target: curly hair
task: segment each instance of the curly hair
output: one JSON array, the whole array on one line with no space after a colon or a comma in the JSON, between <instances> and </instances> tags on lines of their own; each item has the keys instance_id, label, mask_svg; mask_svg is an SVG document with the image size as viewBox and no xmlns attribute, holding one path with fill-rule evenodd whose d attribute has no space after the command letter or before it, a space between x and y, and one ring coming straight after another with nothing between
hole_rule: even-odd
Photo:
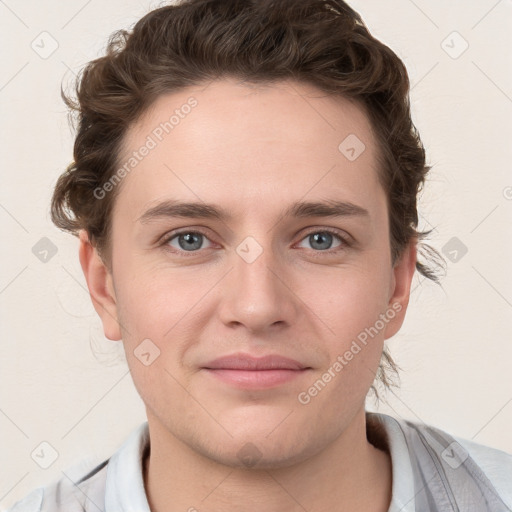
<instances>
[{"instance_id":1,"label":"curly hair","mask_svg":"<svg viewBox=\"0 0 512 512\"><path fill-rule=\"evenodd\" d=\"M105 55L88 63L78 75L73 98L62 90L62 96L77 126L73 161L57 181L51 203L51 219L57 227L77 235L84 228L109 269L111 264L111 213L119 186L99 201L93 192L106 184L115 173L124 137L128 129L159 96L225 77L234 77L252 84L270 84L289 79L310 84L321 91L357 102L368 117L378 144L379 179L387 195L392 261L396 262L412 238L418 240L418 254L427 261L416 261L416 269L425 277L437 282L441 256L431 247L421 241L431 232L418 232L417 199L430 168L425 161L425 150L411 118L409 96L410 82L404 64L391 49L371 35L358 13L341 0L184 0L151 11L137 22L131 30L119 30L110 37ZM397 368L385 348L377 377L387 388L391 381L385 369L397 372Z\"/></svg>"}]
</instances>

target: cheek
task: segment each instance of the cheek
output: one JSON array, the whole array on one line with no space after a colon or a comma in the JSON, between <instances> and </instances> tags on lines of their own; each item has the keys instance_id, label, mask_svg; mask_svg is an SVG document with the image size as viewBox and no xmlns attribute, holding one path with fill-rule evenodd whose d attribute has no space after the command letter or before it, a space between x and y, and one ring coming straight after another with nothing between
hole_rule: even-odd
<instances>
[{"instance_id":1,"label":"cheek","mask_svg":"<svg viewBox=\"0 0 512 512\"><path fill-rule=\"evenodd\" d=\"M228 280L219 283L219 275L226 271L217 267L172 269L134 262L120 274L116 288L119 318L125 332L124 338L131 345L136 345L146 338L157 340L169 346L168 340L173 339L173 346L179 346L180 332L182 336L192 329L198 330L203 325L212 321L224 297L223 286L238 286ZM319 338L335 340L335 347L358 335L362 330L373 325L378 317L386 308L389 283L391 272L383 272L383 263L359 261L355 264L336 268L310 265L285 271L283 276L290 290L288 294L284 291L280 300L294 301L302 312L294 321L299 325L290 325L291 330L309 325L322 332L317 333Z\"/></svg>"},{"instance_id":2,"label":"cheek","mask_svg":"<svg viewBox=\"0 0 512 512\"><path fill-rule=\"evenodd\" d=\"M123 340L127 361L140 394L149 401L151 397L144 397L144 389L160 389L166 380L165 386L179 387L171 376L182 377L188 370L184 365L187 351L201 338L200 334L206 323L212 320L216 308L204 294L217 282L212 276L204 275L202 280L196 273L154 268L144 271L142 264L137 272L130 271L125 275L134 277L125 278L118 294L118 313L123 332ZM149 361L153 361L148 367L143 364Z\"/></svg>"},{"instance_id":3,"label":"cheek","mask_svg":"<svg viewBox=\"0 0 512 512\"><path fill-rule=\"evenodd\" d=\"M358 278L349 278L347 274L338 284L333 280L326 284L322 293L317 290L310 297L311 304L320 305L314 312L322 321L316 325L321 325L325 335L320 335L317 342L322 344L326 354L325 365L320 368L310 383L311 387L303 390L310 399L314 400L319 410L328 405L334 417L350 403L357 403L364 399L374 379L381 357L385 335L385 326L391 321L395 314L386 316L388 309L386 279L379 280L378 276L359 274ZM331 403L333 396L338 397Z\"/></svg>"},{"instance_id":4,"label":"cheek","mask_svg":"<svg viewBox=\"0 0 512 512\"><path fill-rule=\"evenodd\" d=\"M371 272L364 268L352 268L350 269L339 269L323 276L316 276L306 282L300 295L306 298L306 303L323 322L333 338L345 341L349 338L357 336L362 330L373 325L379 317L386 309L388 302L389 285L391 272L385 273Z\"/></svg>"},{"instance_id":5,"label":"cheek","mask_svg":"<svg viewBox=\"0 0 512 512\"><path fill-rule=\"evenodd\" d=\"M149 272L141 265L137 271L126 273L118 295L118 309L124 321L129 338L135 333L139 336L161 338L170 333L175 326L182 322L200 296L201 288L197 280L186 278L178 272L172 273L155 270Z\"/></svg>"},{"instance_id":6,"label":"cheek","mask_svg":"<svg viewBox=\"0 0 512 512\"><path fill-rule=\"evenodd\" d=\"M375 376L381 357L384 342L386 325L393 319L395 313L388 304L389 274L355 270L351 272L340 273L339 279L324 280L323 291L311 286L309 303L315 306L315 314L322 319L322 325L326 326L323 343L328 354L328 361L320 378L330 387L330 391L324 393L320 403L331 393L345 397L351 396L363 399Z\"/></svg>"},{"instance_id":7,"label":"cheek","mask_svg":"<svg viewBox=\"0 0 512 512\"><path fill-rule=\"evenodd\" d=\"M183 377L178 369L184 351L187 338L184 333L193 304L198 301L193 286L189 281L188 287L178 279L164 278L164 272L138 272L125 274L132 278L125 278L118 291L118 313L123 332L123 342L127 361L135 387L146 405L153 410L158 409L158 404L166 402L166 412L171 415L181 413L176 407L179 402L178 398L182 390L178 383ZM175 399L168 400L169 395Z\"/></svg>"}]
</instances>

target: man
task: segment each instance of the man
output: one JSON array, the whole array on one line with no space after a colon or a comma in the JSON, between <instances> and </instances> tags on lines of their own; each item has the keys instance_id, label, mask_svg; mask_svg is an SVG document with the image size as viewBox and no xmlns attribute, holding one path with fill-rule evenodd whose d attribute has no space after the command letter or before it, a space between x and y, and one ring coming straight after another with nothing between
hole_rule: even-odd
<instances>
[{"instance_id":1,"label":"man","mask_svg":"<svg viewBox=\"0 0 512 512\"><path fill-rule=\"evenodd\" d=\"M340 0L319 0L263 2L191 0L155 10L138 22L131 33L120 32L111 42L106 56L89 63L80 79L75 108L80 117L73 162L58 181L51 206L55 225L80 236L79 256L90 294L107 338L122 341L134 383L145 404L148 419L111 458L73 482L63 479L26 497L12 511L253 511L506 511L512 508L512 455L453 437L438 429L365 411L364 400L375 379L387 383L386 364L393 366L383 342L399 330L405 317L414 270L435 279L432 269L417 260L417 246L425 234L417 231L416 197L428 171L423 147L410 118L407 74L396 54L371 36L357 14Z\"/></svg>"}]
</instances>

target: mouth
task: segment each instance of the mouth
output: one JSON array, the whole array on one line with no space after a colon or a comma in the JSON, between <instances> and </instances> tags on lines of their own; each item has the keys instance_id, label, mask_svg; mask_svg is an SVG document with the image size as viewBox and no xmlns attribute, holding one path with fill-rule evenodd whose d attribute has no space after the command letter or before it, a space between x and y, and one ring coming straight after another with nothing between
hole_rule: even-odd
<instances>
[{"instance_id":1,"label":"mouth","mask_svg":"<svg viewBox=\"0 0 512 512\"><path fill-rule=\"evenodd\" d=\"M294 380L308 372L311 368L295 360L277 355L269 355L257 358L246 354L239 353L219 358L206 364L202 369L208 374L217 379L230 385L241 388L254 389L264 389L286 384Z\"/></svg>"}]
</instances>

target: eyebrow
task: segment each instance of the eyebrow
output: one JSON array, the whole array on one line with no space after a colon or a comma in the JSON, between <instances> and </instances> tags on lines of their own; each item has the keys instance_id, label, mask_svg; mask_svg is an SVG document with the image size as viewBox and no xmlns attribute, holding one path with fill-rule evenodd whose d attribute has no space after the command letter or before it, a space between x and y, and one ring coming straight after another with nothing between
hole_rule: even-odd
<instances>
[{"instance_id":1,"label":"eyebrow","mask_svg":"<svg viewBox=\"0 0 512 512\"><path fill-rule=\"evenodd\" d=\"M165 200L146 210L137 220L137 221L143 224L160 219L180 217L181 218L214 219L224 222L232 220L233 216L226 210L218 205L199 202L182 202L175 200ZM366 217L370 216L368 211L362 207L349 202L333 200L328 200L324 201L310 202L299 201L292 204L282 213L282 217L308 218L311 217L351 217L355 216Z\"/></svg>"}]
</instances>

